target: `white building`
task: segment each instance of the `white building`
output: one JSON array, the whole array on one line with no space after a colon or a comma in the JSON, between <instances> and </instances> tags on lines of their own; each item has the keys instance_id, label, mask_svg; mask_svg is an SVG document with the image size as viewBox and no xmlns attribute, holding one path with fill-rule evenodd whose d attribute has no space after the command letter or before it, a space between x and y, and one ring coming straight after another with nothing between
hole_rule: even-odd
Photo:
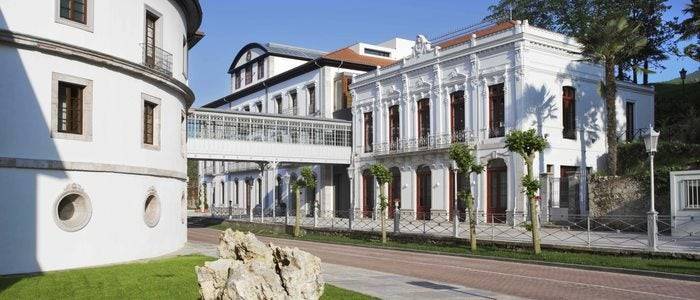
<instances>
[{"instance_id":1,"label":"white building","mask_svg":"<svg viewBox=\"0 0 700 300\"><path fill-rule=\"evenodd\" d=\"M197 0L146 0L124 1L74 0L47 0L43 1L0 1L0 98L3 108L0 112L0 233L0 274L45 271L113 263L162 255L178 249L186 242L186 188L185 117L194 97L187 80L187 51L203 37L198 31L203 13Z\"/></svg>"},{"instance_id":2,"label":"white building","mask_svg":"<svg viewBox=\"0 0 700 300\"><path fill-rule=\"evenodd\" d=\"M204 108L215 108L259 115L292 117L302 122L307 121L336 119L351 120L350 109L352 102L349 91L352 76L373 70L380 66L385 66L410 53L413 41L395 38L377 45L359 43L328 53L321 51L273 43L252 43L243 47L235 57L229 70L231 77L231 94L205 105ZM268 215L286 213L286 205L289 198L289 181L299 176L299 167L304 165L303 160L268 160L208 161L200 161L200 174L207 203L213 208L232 207L252 215L259 215L261 209ZM317 203L319 210L325 213L350 209L349 184L347 164L315 164L313 169L318 179L318 184L314 194L303 191L304 209L311 214L314 209L308 203ZM264 144L251 143L249 147L260 147ZM277 151L284 152L289 150L281 146Z\"/></svg>"},{"instance_id":3,"label":"white building","mask_svg":"<svg viewBox=\"0 0 700 300\"><path fill-rule=\"evenodd\" d=\"M354 193L354 208L359 215L370 216L377 208L376 182L368 172L368 166L379 161L391 168L395 178L388 190L391 208L397 202L401 212L411 218L423 219L445 217L455 206L455 175L447 152L451 143L466 142L476 147L478 160L487 168L484 173L471 179L479 214L494 222L503 222L513 216L523 216L528 207L519 181L524 172L524 162L519 156L504 149L504 135L510 131L534 128L549 141L550 147L536 159L536 172L565 180L577 172L595 171L601 167L606 149L604 102L597 90L603 74L603 67L581 61L580 46L572 38L528 25L527 21L508 21L431 44L420 36L412 56L394 64L355 77L351 87L353 96L353 163L351 167ZM653 122L653 88L618 81L617 113L620 136L630 138ZM575 196L585 190L585 185L571 190L564 185L554 185L552 189L551 213L586 212L586 203ZM466 178L457 178L460 187L466 184Z\"/></svg>"}]
</instances>

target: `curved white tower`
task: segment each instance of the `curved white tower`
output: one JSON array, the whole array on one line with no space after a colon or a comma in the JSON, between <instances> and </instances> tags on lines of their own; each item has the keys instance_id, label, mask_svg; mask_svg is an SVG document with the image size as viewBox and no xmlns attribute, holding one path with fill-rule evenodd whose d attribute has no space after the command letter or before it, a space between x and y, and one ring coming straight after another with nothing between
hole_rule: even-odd
<instances>
[{"instance_id":1,"label":"curved white tower","mask_svg":"<svg viewBox=\"0 0 700 300\"><path fill-rule=\"evenodd\" d=\"M180 248L186 242L186 199L185 112L195 98L187 83L187 52L203 35L197 31L203 13L197 0L141 0L119 1L84 0L46 0L42 1L0 1L0 150L0 274L46 271L119 262L162 255Z\"/></svg>"}]
</instances>

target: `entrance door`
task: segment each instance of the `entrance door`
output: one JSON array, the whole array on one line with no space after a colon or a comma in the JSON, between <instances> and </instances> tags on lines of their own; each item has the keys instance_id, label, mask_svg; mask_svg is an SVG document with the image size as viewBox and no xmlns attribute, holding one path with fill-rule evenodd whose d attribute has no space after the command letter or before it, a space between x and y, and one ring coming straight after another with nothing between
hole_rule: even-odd
<instances>
[{"instance_id":1,"label":"entrance door","mask_svg":"<svg viewBox=\"0 0 700 300\"><path fill-rule=\"evenodd\" d=\"M388 206L388 217L393 219L396 208L396 203L400 203L401 181L401 177L398 168L391 168L390 170L392 173L392 180L389 184L388 189L389 187Z\"/></svg>"},{"instance_id":2,"label":"entrance door","mask_svg":"<svg viewBox=\"0 0 700 300\"><path fill-rule=\"evenodd\" d=\"M416 208L417 214L416 218L420 220L430 220L431 200L431 172L430 167L424 166L419 168L416 172L417 176L417 199Z\"/></svg>"},{"instance_id":3,"label":"entrance door","mask_svg":"<svg viewBox=\"0 0 700 300\"><path fill-rule=\"evenodd\" d=\"M363 213L363 217L367 217L369 218L373 216L374 206L374 177L370 174L369 170L365 170L362 177L363 179L363 205L362 209Z\"/></svg>"},{"instance_id":4,"label":"entrance door","mask_svg":"<svg viewBox=\"0 0 700 300\"><path fill-rule=\"evenodd\" d=\"M502 160L498 160L494 162L490 162L487 172L487 222L492 222L501 223L506 221L507 197L507 168Z\"/></svg>"}]
</instances>

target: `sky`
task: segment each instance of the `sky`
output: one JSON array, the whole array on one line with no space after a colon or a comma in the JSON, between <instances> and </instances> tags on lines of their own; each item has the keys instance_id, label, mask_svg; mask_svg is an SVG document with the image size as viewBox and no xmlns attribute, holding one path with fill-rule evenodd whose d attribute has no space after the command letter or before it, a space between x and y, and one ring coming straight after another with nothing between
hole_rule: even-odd
<instances>
[{"instance_id":1,"label":"sky","mask_svg":"<svg viewBox=\"0 0 700 300\"><path fill-rule=\"evenodd\" d=\"M488 7L497 0L343 0L256 0L200 0L204 14L201 29L207 35L190 51L190 85L196 95L195 108L229 94L230 88L230 76L227 72L233 58L242 47L251 42L274 42L327 51L331 51L359 42L378 43L396 37L400 37L413 40L418 33L430 38L459 28L480 22L488 13ZM687 58L673 57L661 64L666 68L650 75L650 82L665 81L678 77L678 71L683 67L690 72L700 69L700 64ZM683 6L691 0L669 0L671 8L665 17L681 16Z\"/></svg>"}]
</instances>

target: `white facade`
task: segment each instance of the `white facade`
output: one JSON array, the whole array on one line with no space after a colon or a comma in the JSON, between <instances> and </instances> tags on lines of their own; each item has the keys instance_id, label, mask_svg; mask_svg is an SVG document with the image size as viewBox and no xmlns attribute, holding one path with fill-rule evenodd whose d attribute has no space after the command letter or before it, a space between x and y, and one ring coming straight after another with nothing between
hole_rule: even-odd
<instances>
[{"instance_id":1,"label":"white facade","mask_svg":"<svg viewBox=\"0 0 700 300\"><path fill-rule=\"evenodd\" d=\"M162 255L176 250L186 243L186 202L185 113L195 97L187 85L187 52L202 36L195 32L201 21L201 8L196 0L86 1L85 18L78 22L60 12L60 1L50 0L40 6L31 1L5 1L0 4L0 75L0 98L5 109L0 111L0 216L0 274L46 271L113 263ZM147 15L152 16L153 42L146 41ZM152 113L145 115L146 106L152 107ZM70 91L71 97L61 91Z\"/></svg>"},{"instance_id":2,"label":"white facade","mask_svg":"<svg viewBox=\"0 0 700 300\"><path fill-rule=\"evenodd\" d=\"M504 218L525 213L527 209L520 182L525 164L519 156L504 149L504 134L512 130L535 129L549 140L550 147L537 158L534 173L565 177L560 170L575 169L584 174L601 168L606 150L604 101L597 91L603 72L600 66L579 61L580 45L568 37L530 26L526 22L512 21L470 35L433 46L419 39L412 56L392 65L355 77L352 85L353 99L353 152L357 155L351 167L353 180L354 209L358 211L376 211L376 200L375 188L373 178L361 175L373 163L380 162L394 169L398 187L390 193L390 200L398 201L402 213L422 218L447 214L452 208L454 185L451 179L454 175L447 152L451 142L467 142L477 148L477 158L487 168L482 174L470 179L480 215ZM627 129L632 133L653 123L653 89L619 81L617 106L619 130L623 138ZM563 87L574 88L574 112L563 107ZM634 124L626 129L626 103L635 103L630 117ZM454 102L463 105L464 115L454 118ZM574 122L565 128L564 111L575 115ZM399 121L392 127L390 117L393 108ZM490 101L490 96L503 101L502 106ZM455 128L458 118L464 122L464 128ZM420 117L423 106L428 117ZM585 203L581 202L579 210L585 212ZM563 138L564 131L570 134L569 138Z\"/></svg>"},{"instance_id":3,"label":"white facade","mask_svg":"<svg viewBox=\"0 0 700 300\"><path fill-rule=\"evenodd\" d=\"M352 76L374 69L377 63L390 63L402 53L409 53L413 42L400 39L392 39L383 46L361 43L329 53L321 51L271 43L263 44L251 43L240 50L232 64L232 94L209 104L205 107L274 115L288 115L302 118L343 119L349 120L351 101L348 87ZM238 161L200 161L200 172L204 194L209 207L233 207L257 214L263 209L268 215L285 213L281 205L289 200L289 179L300 175L299 170L306 160L300 159L296 161L267 161L263 163ZM349 182L347 165L337 164L312 165L318 180L314 195L303 195L303 209L310 211L314 209L307 204L315 199L321 213L331 213L338 210L349 210ZM364 54L363 49L367 47L388 52L388 57ZM253 77L252 83L245 84L245 70L248 65L252 65ZM266 74L258 80L257 65L263 61ZM241 83L236 87L236 75L241 71ZM260 152L282 151L286 149L265 149ZM290 145L287 147L302 147L305 145ZM342 195L343 199L337 199L336 195Z\"/></svg>"}]
</instances>

